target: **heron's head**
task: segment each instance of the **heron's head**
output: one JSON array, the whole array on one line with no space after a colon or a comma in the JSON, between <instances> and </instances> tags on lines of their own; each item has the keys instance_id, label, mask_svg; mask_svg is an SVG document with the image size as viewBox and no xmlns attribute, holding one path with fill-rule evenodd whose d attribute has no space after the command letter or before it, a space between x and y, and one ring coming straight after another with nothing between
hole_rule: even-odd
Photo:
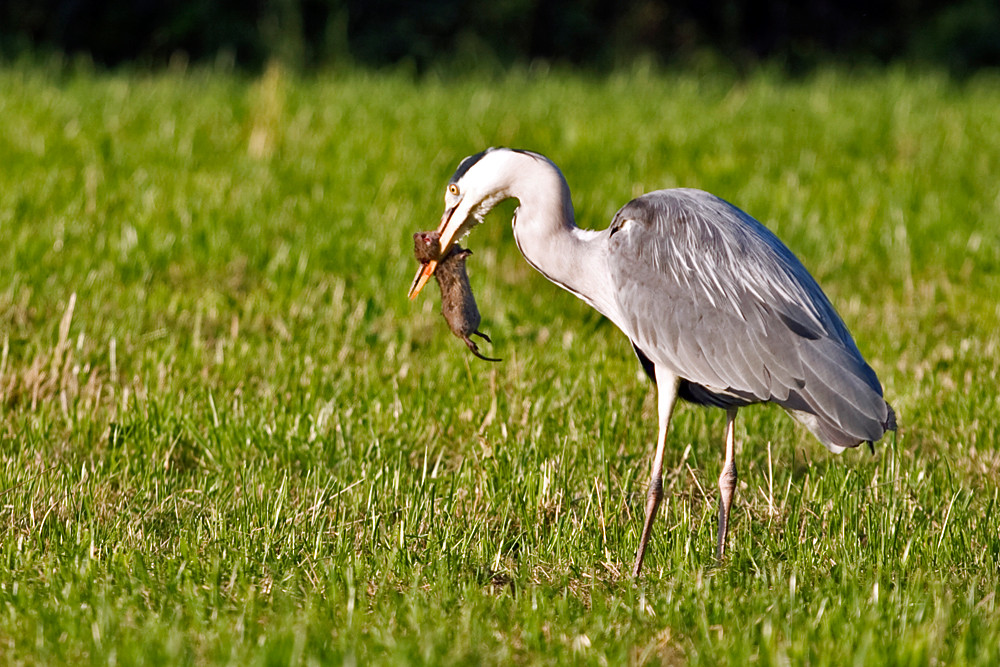
<instances>
[{"instance_id":1,"label":"heron's head","mask_svg":"<svg viewBox=\"0 0 1000 667\"><path fill-rule=\"evenodd\" d=\"M445 256L453 245L475 226L483 221L484 216L498 203L510 197L510 187L517 173L517 155L523 156L525 152L502 148L492 148L466 158L461 162L449 181L444 194L445 210L438 227L441 256ZM437 268L437 261L431 261L422 266L414 280L409 293L411 300L416 297Z\"/></svg>"}]
</instances>

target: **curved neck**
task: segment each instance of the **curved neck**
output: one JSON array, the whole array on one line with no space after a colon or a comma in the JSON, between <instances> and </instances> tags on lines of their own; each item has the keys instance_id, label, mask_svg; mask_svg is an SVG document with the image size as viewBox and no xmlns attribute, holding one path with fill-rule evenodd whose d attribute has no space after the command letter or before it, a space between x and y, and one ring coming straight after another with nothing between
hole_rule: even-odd
<instances>
[{"instance_id":1,"label":"curved neck","mask_svg":"<svg viewBox=\"0 0 1000 667\"><path fill-rule=\"evenodd\" d=\"M520 154L507 194L521 202L514 216L513 227L515 239L522 254L531 265L551 281L578 296L613 321L617 321L617 306L608 282L606 232L579 229L576 225L569 188L562 174L554 164L545 158L531 154Z\"/></svg>"}]
</instances>

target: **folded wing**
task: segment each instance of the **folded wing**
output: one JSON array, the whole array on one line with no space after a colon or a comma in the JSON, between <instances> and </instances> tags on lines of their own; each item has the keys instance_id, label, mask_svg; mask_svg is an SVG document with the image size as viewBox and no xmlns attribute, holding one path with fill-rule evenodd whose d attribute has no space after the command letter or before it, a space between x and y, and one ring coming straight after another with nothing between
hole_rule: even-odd
<instances>
[{"instance_id":1,"label":"folded wing","mask_svg":"<svg viewBox=\"0 0 1000 667\"><path fill-rule=\"evenodd\" d=\"M767 401L776 402L809 427L821 442L834 451L880 439L888 428L895 428L893 412L884 400L878 377L862 357L846 327L811 275L777 237L747 214L723 200L702 191L681 189L650 192L621 208L608 230L609 265L623 327L641 356L672 371L688 383L685 396L698 402L720 405L741 405Z\"/></svg>"}]
</instances>

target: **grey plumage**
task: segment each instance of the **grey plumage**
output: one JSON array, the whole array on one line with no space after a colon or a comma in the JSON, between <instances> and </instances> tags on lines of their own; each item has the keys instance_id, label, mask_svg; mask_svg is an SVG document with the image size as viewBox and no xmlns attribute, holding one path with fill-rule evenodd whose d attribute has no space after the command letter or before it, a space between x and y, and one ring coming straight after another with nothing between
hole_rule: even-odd
<instances>
[{"instance_id":1,"label":"grey plumage","mask_svg":"<svg viewBox=\"0 0 1000 667\"><path fill-rule=\"evenodd\" d=\"M621 312L626 313L627 333L639 355L670 369L682 379L681 397L694 402L725 407L771 401L785 408L806 425L822 443L835 451L880 439L886 430L895 428L895 416L883 396L877 376L863 358L845 325L808 271L773 233L741 210L708 192L686 189L654 191L632 201L619 210L608 230L609 266Z\"/></svg>"},{"instance_id":2,"label":"grey plumage","mask_svg":"<svg viewBox=\"0 0 1000 667\"><path fill-rule=\"evenodd\" d=\"M677 398L727 410L725 460L719 479L719 518L716 558L723 558L731 505L737 485L734 426L738 407L770 401L783 407L833 452L878 440L897 423L876 374L864 360L848 330L814 279L785 245L759 222L720 198L698 190L680 189L654 191L629 202L617 212L607 230L596 231L577 228L567 182L554 163L536 152L491 148L462 161L445 190L445 211L439 227L441 252L446 252L500 201L515 197L520 203L512 224L515 241L528 263L552 281L595 307L627 335L645 371L657 383L659 428L648 490L644 522L633 572L638 577L662 495L662 470L667 432ZM415 278L409 296L415 297L435 269L430 263Z\"/></svg>"}]
</instances>

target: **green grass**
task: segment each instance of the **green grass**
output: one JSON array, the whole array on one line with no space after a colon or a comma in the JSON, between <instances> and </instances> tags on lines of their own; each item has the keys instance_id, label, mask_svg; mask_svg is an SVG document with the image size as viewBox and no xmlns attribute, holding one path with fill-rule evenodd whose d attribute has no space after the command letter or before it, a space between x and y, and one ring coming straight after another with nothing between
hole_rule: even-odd
<instances>
[{"instance_id":1,"label":"green grass","mask_svg":"<svg viewBox=\"0 0 1000 667\"><path fill-rule=\"evenodd\" d=\"M7 664L367 664L372 663L997 664L1000 660L997 384L1000 380L1000 132L1000 79L990 75L958 84L928 72L822 73L794 82L763 71L747 80L634 70L599 79L565 72L524 71L489 80L344 72L302 80L274 70L258 80L214 72L116 73L10 64L0 69L0 653ZM655 423L655 399L623 336L584 305L535 274L515 250L506 205L471 236L473 283L500 365L481 364L446 330L432 289L413 304L405 296L413 272L410 233L436 226L446 179L460 159L491 144L539 149L560 165L571 184L580 225L603 228L620 205L645 190L682 185L708 189L738 204L776 230L824 286L881 378L900 419L899 435L868 451L832 456L776 407L747 408L738 422L740 479L727 563L713 568L716 488L722 453L723 412L683 406L675 417L667 455L666 497L640 582L627 576L637 543Z\"/></svg>"}]
</instances>

